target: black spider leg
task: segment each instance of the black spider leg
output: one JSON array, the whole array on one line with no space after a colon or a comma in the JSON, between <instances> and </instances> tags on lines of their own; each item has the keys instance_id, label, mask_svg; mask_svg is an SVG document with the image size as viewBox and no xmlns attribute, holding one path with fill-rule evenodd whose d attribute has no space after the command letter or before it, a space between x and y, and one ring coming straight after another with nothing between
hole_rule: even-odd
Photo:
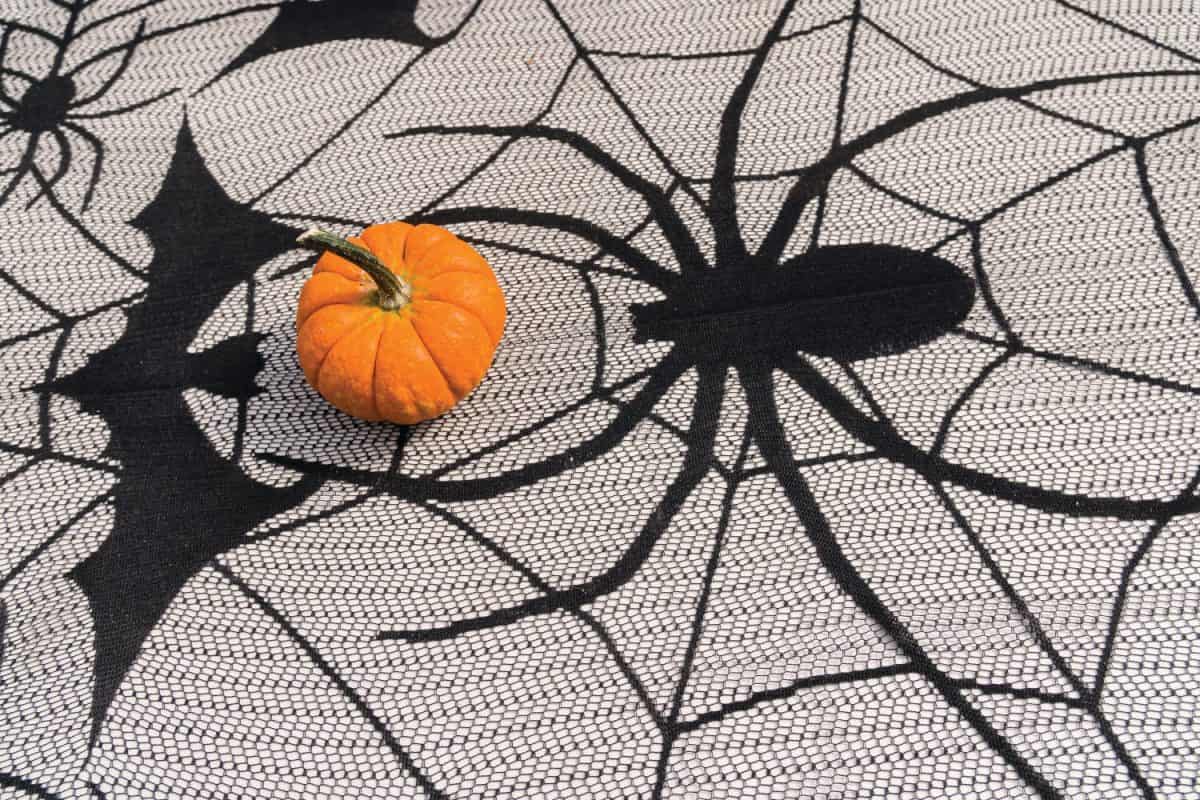
<instances>
[{"instance_id":1,"label":"black spider leg","mask_svg":"<svg viewBox=\"0 0 1200 800\"><path fill-rule=\"evenodd\" d=\"M7 56L10 39L13 27L5 24L4 30L0 37L0 103L14 109L19 105L18 100L8 93L4 80L5 75L10 75L21 78L31 84L35 83L36 79L31 75L20 70L7 66Z\"/></svg>"},{"instance_id":2,"label":"black spider leg","mask_svg":"<svg viewBox=\"0 0 1200 800\"><path fill-rule=\"evenodd\" d=\"M38 192L26 204L26 210L30 209L40 199L52 191L54 186L64 177L69 169L72 159L72 151L67 137L55 127L48 132L55 140L59 148L59 163L53 174L47 179L38 181L40 185Z\"/></svg>"},{"instance_id":3,"label":"black spider leg","mask_svg":"<svg viewBox=\"0 0 1200 800\"><path fill-rule=\"evenodd\" d=\"M13 177L0 193L0 206L4 205L13 193L20 182L33 168L38 143L40 139L40 133L31 134L16 168L12 170Z\"/></svg>"},{"instance_id":4,"label":"black spider leg","mask_svg":"<svg viewBox=\"0 0 1200 800\"><path fill-rule=\"evenodd\" d=\"M513 606L493 611L478 617L456 621L438 628L382 631L378 638L411 641L436 641L454 638L465 633L507 625L536 615L579 608L617 590L636 575L691 493L712 468L717 422L724 392L723 373L702 365L697 367L699 374L695 399L693 403L691 437L679 472L666 490L662 499L631 543L609 568L587 580L565 588L557 589ZM659 372L627 407L638 407L637 420L643 419L648 408L643 397L661 396L675 381L686 365L674 361L675 365L670 371ZM412 492L404 492L404 496L412 497Z\"/></svg>"},{"instance_id":5,"label":"black spider leg","mask_svg":"<svg viewBox=\"0 0 1200 800\"><path fill-rule=\"evenodd\" d=\"M693 617L689 639L671 702L667 729L664 733L656 769L656 778L652 796L653 800L660 800L664 790L673 748L680 734L679 720L697 652L699 648L714 581L724 547L734 500L740 481L727 479L716 531ZM739 473L744 466L750 443L750 433L748 428L744 433L732 470L733 475ZM722 366L717 372L724 382L726 369Z\"/></svg>"},{"instance_id":6,"label":"black spider leg","mask_svg":"<svg viewBox=\"0 0 1200 800\"><path fill-rule=\"evenodd\" d=\"M385 722L373 711L368 703L350 685L340 673L295 626L290 620L260 593L244 581L217 558L209 562L209 566L232 584L282 629L291 641L301 648L307 657L337 688L342 695L371 726L382 739L385 745L404 769L420 786L426 798L440 800L447 797L418 766L408 752L398 741Z\"/></svg>"},{"instance_id":7,"label":"black spider leg","mask_svg":"<svg viewBox=\"0 0 1200 800\"><path fill-rule=\"evenodd\" d=\"M735 269L745 269L750 255L738 223L735 179L737 158L743 113L771 50L780 37L783 28L796 4L796 0L787 0L757 49L722 114L720 126L716 161L709 196L709 212L716 239L716 261Z\"/></svg>"},{"instance_id":8,"label":"black spider leg","mask_svg":"<svg viewBox=\"0 0 1200 800\"><path fill-rule=\"evenodd\" d=\"M710 266L670 200L665 190L626 166L602 148L576 132L561 128L539 124L506 126L492 125L457 126L434 126L411 129L384 137L388 139L427 134L454 135L474 135L539 139L563 144L606 172L635 193L647 204L655 220L670 244L681 269L685 272L706 269Z\"/></svg>"},{"instance_id":9,"label":"black spider leg","mask_svg":"<svg viewBox=\"0 0 1200 800\"><path fill-rule=\"evenodd\" d=\"M85 211L89 208L102 173L104 158L104 148L102 143L95 135L79 124L68 120L63 122L63 126L81 137L93 152L93 164L87 188L81 206L81 211Z\"/></svg>"},{"instance_id":10,"label":"black spider leg","mask_svg":"<svg viewBox=\"0 0 1200 800\"><path fill-rule=\"evenodd\" d=\"M776 219L771 226L756 257L760 263L774 263L778 261L804 210L827 186L837 171L848 166L857 157L873 147L920 124L943 114L998 99L1015 99L1034 93L1068 86L1083 85L1120 79L1192 76L1200 74L1198 70L1161 70L1111 73L1055 78L1008 87L985 87L967 91L910 108L843 144L803 169L787 195Z\"/></svg>"},{"instance_id":11,"label":"black spider leg","mask_svg":"<svg viewBox=\"0 0 1200 800\"><path fill-rule=\"evenodd\" d=\"M119 108L96 112L81 112L72 110L85 107L106 95L124 75L131 63L139 47L147 38L144 34L146 22L143 18L128 45L124 50L121 60L114 71L97 90L90 95L75 100L70 104L67 119L94 119L110 117L145 107L177 92L178 88L166 90ZM81 69L77 67L67 74L73 75Z\"/></svg>"},{"instance_id":12,"label":"black spider leg","mask_svg":"<svg viewBox=\"0 0 1200 800\"><path fill-rule=\"evenodd\" d=\"M1171 516L1200 512L1200 497L1178 497L1166 500L1083 495L1045 488L985 473L953 462L919 448L905 439L886 423L875 420L861 411L803 357L795 355L781 359L779 367L825 409L844 430L888 460L914 470L932 482L949 483L1035 509L1077 517L1105 517L1122 520L1154 520L1164 515Z\"/></svg>"},{"instance_id":13,"label":"black spider leg","mask_svg":"<svg viewBox=\"0 0 1200 800\"><path fill-rule=\"evenodd\" d=\"M76 98L69 104L68 108L74 108L86 105L105 95L121 78L129 66L138 48L142 42L147 20L142 19L114 71L98 89L90 95L82 98ZM77 68L67 75L72 75L79 70Z\"/></svg>"},{"instance_id":14,"label":"black spider leg","mask_svg":"<svg viewBox=\"0 0 1200 800\"><path fill-rule=\"evenodd\" d=\"M995 752L1018 773L1023 780L1043 798L1061 798L1060 794L967 699L951 678L935 664L908 629L887 607L845 554L796 464L776 407L770 366L760 363L746 365L739 368L749 404L752 434L761 454L776 477L803 525L805 533L826 571L865 614L884 630L917 670Z\"/></svg>"}]
</instances>

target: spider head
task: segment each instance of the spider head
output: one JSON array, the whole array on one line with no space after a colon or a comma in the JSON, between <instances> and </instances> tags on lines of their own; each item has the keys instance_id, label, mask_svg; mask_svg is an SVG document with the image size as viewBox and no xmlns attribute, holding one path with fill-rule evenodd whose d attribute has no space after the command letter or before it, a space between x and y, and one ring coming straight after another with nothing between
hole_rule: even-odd
<instances>
[{"instance_id":1,"label":"spider head","mask_svg":"<svg viewBox=\"0 0 1200 800\"><path fill-rule=\"evenodd\" d=\"M42 133L54 129L62 123L66 116L76 93L75 84L69 76L55 75L30 84L18 102L12 121L14 127L33 133Z\"/></svg>"}]
</instances>

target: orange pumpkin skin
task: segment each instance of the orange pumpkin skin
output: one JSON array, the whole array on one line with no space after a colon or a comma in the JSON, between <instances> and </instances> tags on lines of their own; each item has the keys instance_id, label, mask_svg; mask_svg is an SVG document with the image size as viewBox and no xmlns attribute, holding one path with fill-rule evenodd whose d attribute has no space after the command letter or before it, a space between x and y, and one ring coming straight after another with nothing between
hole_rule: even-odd
<instances>
[{"instance_id":1,"label":"orange pumpkin skin","mask_svg":"<svg viewBox=\"0 0 1200 800\"><path fill-rule=\"evenodd\" d=\"M349 241L368 250L408 287L412 298L396 309L384 309L376 283L363 268L332 252L323 252L301 292L296 320L299 361L309 384L335 407L357 418L412 424L444 414L474 390L490 367L506 323L506 306L503 292L485 258L449 231L435 225L389 222L370 226Z\"/></svg>"}]
</instances>

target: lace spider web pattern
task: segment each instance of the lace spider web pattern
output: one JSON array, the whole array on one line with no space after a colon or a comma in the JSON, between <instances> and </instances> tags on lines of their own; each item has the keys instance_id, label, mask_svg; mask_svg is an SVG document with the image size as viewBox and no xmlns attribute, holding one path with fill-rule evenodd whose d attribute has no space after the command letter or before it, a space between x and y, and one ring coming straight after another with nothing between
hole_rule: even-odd
<instances>
[{"instance_id":1,"label":"lace spider web pattern","mask_svg":"<svg viewBox=\"0 0 1200 800\"><path fill-rule=\"evenodd\" d=\"M63 2L64 35L46 21L5 23L58 38L49 77L3 62L49 87L13 98L12 123L28 133L2 213L45 227L82 266L65 268L110 293L86 310L58 310L78 297L30 272L8 276L12 413L2 441L14 519L0 597L0 686L13 735L0 751L0 787L19 796L739 797L760 796L1188 797L1197 790L1195 512L1200 509L1193 236L1197 58L1168 4L1037 3L769 2L723 12L693 4L483 3L437 9L369 3L334 26L318 3L189 11L154 2L116 11ZM448 224L489 256L511 300L511 324L489 381L453 416L405 432L339 419L296 382L290 310L308 263L288 245L294 231L315 222L347 231L394 216ZM225 54L181 80L168 65L140 77L175 113L136 101L113 112L165 115L149 192L124 191L100 170L38 160L40 132L73 101L57 76L80 30L124 23L90 59L129 56L105 83L117 88L145 41L183 31L227 45ZM108 268L135 282L114 295Z\"/></svg>"}]
</instances>

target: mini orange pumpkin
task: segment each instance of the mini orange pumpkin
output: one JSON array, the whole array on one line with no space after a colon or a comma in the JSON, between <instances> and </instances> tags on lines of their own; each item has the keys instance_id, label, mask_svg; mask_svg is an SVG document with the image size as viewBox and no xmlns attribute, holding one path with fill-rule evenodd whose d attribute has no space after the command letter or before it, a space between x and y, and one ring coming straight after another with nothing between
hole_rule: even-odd
<instances>
[{"instance_id":1,"label":"mini orange pumpkin","mask_svg":"<svg viewBox=\"0 0 1200 800\"><path fill-rule=\"evenodd\" d=\"M371 226L348 240L314 228L302 235L297 243L322 253L301 292L296 320L299 360L309 384L336 408L358 418L411 424L443 414L477 387L489 368L506 323L505 297L488 263L474 248L439 226L391 222Z\"/></svg>"}]
</instances>

